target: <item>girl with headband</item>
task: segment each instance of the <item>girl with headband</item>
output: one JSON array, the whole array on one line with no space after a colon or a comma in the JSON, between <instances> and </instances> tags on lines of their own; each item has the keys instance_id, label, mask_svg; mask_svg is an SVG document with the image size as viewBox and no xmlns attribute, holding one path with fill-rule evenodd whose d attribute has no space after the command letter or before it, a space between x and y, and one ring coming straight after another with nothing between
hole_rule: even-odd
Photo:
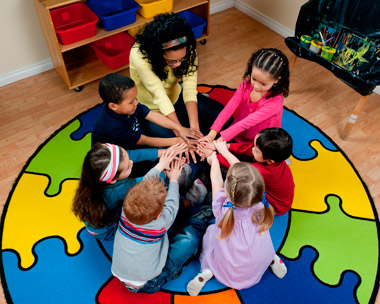
<instances>
[{"instance_id":1,"label":"girl with headband","mask_svg":"<svg viewBox=\"0 0 380 304\"><path fill-rule=\"evenodd\" d=\"M191 28L185 19L174 13L159 14L136 35L136 42L131 50L129 67L130 71L130 76L136 84L138 91L138 100L147 106L153 111L160 112L183 127L190 127L192 131L192 138L197 139L203 137L201 131L207 134L210 127L223 107L219 102L197 93L197 69L198 59L196 51L196 42ZM174 137L172 130L160 127L153 123L147 122L148 136L159 137ZM193 150L197 147L194 141ZM194 151L191 152L194 160Z\"/></svg>"},{"instance_id":2,"label":"girl with headband","mask_svg":"<svg viewBox=\"0 0 380 304\"><path fill-rule=\"evenodd\" d=\"M287 270L284 264L276 254L268 231L272 224L274 215L273 209L265 199L264 182L258 170L248 163L236 163L228 170L225 183L222 178L219 162L214 152L206 158L211 167L210 176L211 176L213 200L212 205L213 212L216 218L215 224L209 226L203 238L202 251L200 255L201 271L187 286L187 290L192 297L198 295L205 283L214 276L218 281L227 286L238 290L248 288L258 283L266 270L270 266L275 275L281 278L286 274Z\"/></svg>"},{"instance_id":3,"label":"girl with headband","mask_svg":"<svg viewBox=\"0 0 380 304\"><path fill-rule=\"evenodd\" d=\"M183 152L186 148L186 144L178 144L167 149L147 149L131 150L127 151L117 145L96 143L93 147L87 154L84 160L82 170L80 181L75 195L72 209L74 213L80 220L84 222L89 233L100 240L113 240L121 212L123 200L128 190L134 185L143 179L142 177L134 178L129 178L134 162L149 160L155 160L168 150L176 154Z\"/></svg>"}]
</instances>

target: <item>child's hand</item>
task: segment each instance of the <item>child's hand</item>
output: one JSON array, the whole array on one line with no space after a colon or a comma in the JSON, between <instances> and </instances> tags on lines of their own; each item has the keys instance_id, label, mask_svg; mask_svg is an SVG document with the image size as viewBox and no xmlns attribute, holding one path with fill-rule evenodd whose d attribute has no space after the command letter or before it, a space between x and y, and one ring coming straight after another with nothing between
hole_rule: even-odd
<instances>
[{"instance_id":1,"label":"child's hand","mask_svg":"<svg viewBox=\"0 0 380 304\"><path fill-rule=\"evenodd\" d=\"M228 150L227 143L222 139L223 140L218 140L213 142L214 145L217 151L221 154L225 153L223 152L228 152Z\"/></svg>"},{"instance_id":2,"label":"child's hand","mask_svg":"<svg viewBox=\"0 0 380 304\"><path fill-rule=\"evenodd\" d=\"M213 152L207 157L207 161L209 165L211 165L213 161L218 161L217 156L215 151Z\"/></svg>"},{"instance_id":3,"label":"child's hand","mask_svg":"<svg viewBox=\"0 0 380 304\"><path fill-rule=\"evenodd\" d=\"M176 152L174 151L165 150L162 154L160 158L159 162L155 167L158 171L169 170L171 161L175 158L176 154Z\"/></svg>"},{"instance_id":4,"label":"child's hand","mask_svg":"<svg viewBox=\"0 0 380 304\"><path fill-rule=\"evenodd\" d=\"M214 130L210 130L209 134L199 139L198 140L199 143L211 143L215 138L218 133Z\"/></svg>"},{"instance_id":5,"label":"child's hand","mask_svg":"<svg viewBox=\"0 0 380 304\"><path fill-rule=\"evenodd\" d=\"M170 170L166 172L168 179L169 177L170 182L177 182L183 168L185 162L185 158L181 157L181 158L174 158L170 164Z\"/></svg>"},{"instance_id":6,"label":"child's hand","mask_svg":"<svg viewBox=\"0 0 380 304\"><path fill-rule=\"evenodd\" d=\"M214 152L212 149L208 148L208 144L207 146L199 145L198 145L197 149L197 153L201 156L201 160L203 160L209 156Z\"/></svg>"},{"instance_id":7,"label":"child's hand","mask_svg":"<svg viewBox=\"0 0 380 304\"><path fill-rule=\"evenodd\" d=\"M187 152L187 144L185 143L180 143L182 144L176 143L178 144L173 145L166 149L166 150L170 152L174 151L177 154L175 155L179 155L185 152L186 150Z\"/></svg>"},{"instance_id":8,"label":"child's hand","mask_svg":"<svg viewBox=\"0 0 380 304\"><path fill-rule=\"evenodd\" d=\"M178 136L182 138L185 142L188 142L190 138L191 139L198 139L204 135L199 131L200 130L190 128L180 127L178 132Z\"/></svg>"}]
</instances>

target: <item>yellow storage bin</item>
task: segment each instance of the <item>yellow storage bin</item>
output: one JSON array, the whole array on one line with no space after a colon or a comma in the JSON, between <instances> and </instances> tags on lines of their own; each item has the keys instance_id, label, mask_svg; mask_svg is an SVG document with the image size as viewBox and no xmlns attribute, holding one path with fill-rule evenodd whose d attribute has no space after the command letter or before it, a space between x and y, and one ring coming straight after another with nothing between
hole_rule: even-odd
<instances>
[{"instance_id":1,"label":"yellow storage bin","mask_svg":"<svg viewBox=\"0 0 380 304\"><path fill-rule=\"evenodd\" d=\"M137 12L142 16L145 18L151 18L161 13L171 12L173 7L173 0L160 0L156 1L146 0L136 0L136 1L140 6L140 7Z\"/></svg>"},{"instance_id":2,"label":"yellow storage bin","mask_svg":"<svg viewBox=\"0 0 380 304\"><path fill-rule=\"evenodd\" d=\"M134 38L135 38L136 34L141 30L139 29L143 29L145 25L144 23L143 25L141 25L128 29L128 34Z\"/></svg>"}]
</instances>

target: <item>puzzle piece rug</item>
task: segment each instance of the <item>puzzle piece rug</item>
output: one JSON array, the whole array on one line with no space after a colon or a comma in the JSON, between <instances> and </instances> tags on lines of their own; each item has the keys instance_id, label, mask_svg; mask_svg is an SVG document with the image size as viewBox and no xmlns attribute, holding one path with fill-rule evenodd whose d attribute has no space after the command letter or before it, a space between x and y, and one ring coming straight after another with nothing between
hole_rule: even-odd
<instances>
[{"instance_id":1,"label":"puzzle piece rug","mask_svg":"<svg viewBox=\"0 0 380 304\"><path fill-rule=\"evenodd\" d=\"M288 268L288 274L281 281L268 270L259 283L251 288L243 290L229 289L214 278L207 284L198 297L189 297L186 292L186 285L197 273L200 266L197 258L187 265L180 276L166 284L160 292L152 295L131 293L116 279L111 276L112 242L99 242L89 235L84 226L71 212L71 204L80 175L81 165L85 155L90 148L90 132L102 105L98 105L76 117L54 133L30 158L17 179L5 205L1 223L1 272L3 289L8 303L37 303L41 304L94 303L108 304L129 303L185 304L190 303L363 303L374 302L378 290L379 268L379 225L376 210L367 188L351 162L338 146L319 129L292 111L284 108L283 127L293 136L294 146L290 167L293 173L296 186L294 203L290 212L282 216L276 216L270 231L276 251L282 257ZM221 86L199 85L198 90L226 105L234 90Z\"/></svg>"}]
</instances>

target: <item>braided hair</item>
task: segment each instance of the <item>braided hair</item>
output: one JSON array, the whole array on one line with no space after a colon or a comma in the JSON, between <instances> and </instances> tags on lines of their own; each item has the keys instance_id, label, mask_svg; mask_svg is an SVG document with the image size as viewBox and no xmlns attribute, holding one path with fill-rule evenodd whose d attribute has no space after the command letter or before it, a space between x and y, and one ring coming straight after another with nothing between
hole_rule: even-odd
<instances>
[{"instance_id":1,"label":"braided hair","mask_svg":"<svg viewBox=\"0 0 380 304\"><path fill-rule=\"evenodd\" d=\"M273 80L279 80L272 87L267 98L270 98L275 96L281 94L285 97L287 97L289 93L289 63L287 58L284 53L277 49L271 48L261 49L253 53L247 64L247 67L243 77L243 80L250 79L252 72L253 67L257 68L267 73L271 76Z\"/></svg>"}]
</instances>

